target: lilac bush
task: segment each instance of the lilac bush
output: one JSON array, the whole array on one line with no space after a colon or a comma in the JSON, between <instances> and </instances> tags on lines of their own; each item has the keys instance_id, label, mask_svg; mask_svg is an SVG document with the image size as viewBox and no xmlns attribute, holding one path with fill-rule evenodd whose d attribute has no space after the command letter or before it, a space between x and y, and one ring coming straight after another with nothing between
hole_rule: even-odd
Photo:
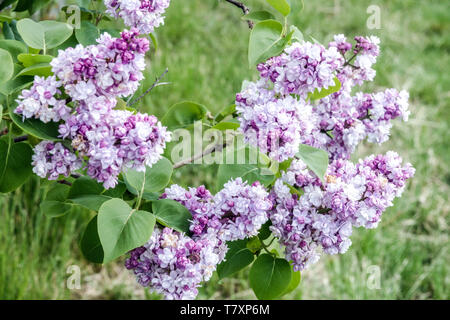
<instances>
[{"instance_id":1,"label":"lilac bush","mask_svg":"<svg viewBox=\"0 0 450 320\"><path fill-rule=\"evenodd\" d=\"M81 237L80 248L87 259L96 263L107 263L127 253L125 267L133 272L139 284L167 299L195 299L198 289L216 273L221 280L250 265L249 282L259 299L277 299L298 286L296 273L310 267L324 255L344 254L352 244L351 236L354 228L377 228L385 212L403 192L416 170L393 150L381 155L370 155L354 163L350 159L362 142L381 144L388 140L394 119L409 120L408 92L392 89L371 93L361 92L359 86L375 79L374 65L380 52L378 37L356 36L352 44L344 35L337 35L326 45L304 39L299 30L274 20L250 23L249 62L258 72L256 81L244 81L241 91L235 95L235 103L215 116L205 107L193 102L184 102L173 105L161 119L138 110L134 105L160 83L161 76L146 90L142 87L150 45L149 34L162 24L170 0L104 0L106 13L116 19L122 19L127 27L117 38L97 27L105 19L102 12L86 9L93 19L83 21L88 31L98 31L99 38L86 45L80 43L64 46L74 31L64 23L56 22L50 32L37 40L31 19L22 19L18 23L29 52L39 52L18 59L23 65L8 65L17 78L22 71L35 77L33 82L20 84L2 69L7 87L16 87L7 95L8 113L5 119L9 127L1 131L0 147L7 147L6 157L1 164L7 174L9 161L21 161L17 153L9 159L16 142L26 146L28 161L22 164L39 177L55 181L40 208L53 218L67 213L67 208L77 205L96 212ZM166 159L175 145L168 147L174 129L194 129L198 121L204 126L242 138L246 148L235 150L229 141L220 140L217 144L186 160ZM174 170L208 155L235 155L242 150L256 150L257 163L219 163L216 186L182 186L175 183ZM6 177L19 186L30 176L11 174ZM82 28L74 37L77 41L89 39ZM50 62L30 68L27 61L46 61ZM284 17L289 14L285 6L274 6ZM16 137L17 131L23 131L26 136ZM58 37L50 38L55 30L59 30ZM274 274L279 275L278 281L273 281Z\"/></svg>"}]
</instances>

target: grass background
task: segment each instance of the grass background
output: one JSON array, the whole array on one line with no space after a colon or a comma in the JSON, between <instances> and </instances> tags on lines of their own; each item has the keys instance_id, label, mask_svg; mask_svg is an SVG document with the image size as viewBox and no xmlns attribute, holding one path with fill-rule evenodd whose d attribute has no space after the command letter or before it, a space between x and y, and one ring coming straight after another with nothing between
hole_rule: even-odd
<instances>
[{"instance_id":1,"label":"grass background","mask_svg":"<svg viewBox=\"0 0 450 320\"><path fill-rule=\"evenodd\" d=\"M417 169L416 174L395 206L387 210L379 227L374 230L354 230L353 245L345 255L324 257L314 266L302 273L302 281L298 289L285 298L296 299L449 299L449 210L448 197L450 190L449 153L450 57L450 4L446 1L390 0L302 1L292 0L295 9L288 22L298 26L303 32L326 44L334 34L343 33L349 36L374 34L381 38L381 54L376 65L377 76L374 82L360 89L367 92L393 87L410 91L411 117L408 123L395 122L391 140L381 146L365 144L360 146L355 158L394 149ZM90 265L83 260L77 246L78 235L91 213L80 210L59 219L47 219L38 209L44 190L39 179L34 178L15 193L0 196L0 299L124 299L157 298L136 285L133 276L118 263L102 267ZM242 12L224 1L210 0L172 0L164 26L157 30L159 49L150 56L144 88L150 86L154 79L168 66L169 72L165 79L172 85L157 87L141 103L141 110L161 116L173 104L185 99L205 104L213 113L232 103L243 79L256 80L256 71L247 67L248 26L241 18ZM219 281L215 278L201 289L199 299L255 299L246 282L248 271L241 271L236 278ZM216 178L213 169L188 166L175 175L175 182L182 184L212 184ZM381 30L369 30L365 24L369 15L366 11L369 5L379 5L381 16ZM81 271L81 290L67 290L68 268L71 264L79 266ZM368 284L372 270L380 270L380 289L370 289ZM263 0L244 1L252 10L269 9Z\"/></svg>"}]
</instances>

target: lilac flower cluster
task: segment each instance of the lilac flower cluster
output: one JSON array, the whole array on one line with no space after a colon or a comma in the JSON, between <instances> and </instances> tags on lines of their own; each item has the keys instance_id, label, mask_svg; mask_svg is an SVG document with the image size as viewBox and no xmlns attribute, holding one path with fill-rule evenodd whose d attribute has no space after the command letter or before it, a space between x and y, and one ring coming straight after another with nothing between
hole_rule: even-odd
<instances>
[{"instance_id":1,"label":"lilac flower cluster","mask_svg":"<svg viewBox=\"0 0 450 320\"><path fill-rule=\"evenodd\" d=\"M269 80L274 83L274 92L284 95L295 94L304 99L307 99L308 94L320 89L335 85L336 71L344 65L344 59L335 47L326 48L319 44L313 44L309 42L300 43L296 42L284 50L281 55L271 58L264 63L258 64L258 69L261 77Z\"/></svg>"},{"instance_id":2,"label":"lilac flower cluster","mask_svg":"<svg viewBox=\"0 0 450 320\"><path fill-rule=\"evenodd\" d=\"M35 146L34 150L34 154L32 157L33 172L37 175L43 178L48 177L49 180L56 180L61 175L67 177L73 172L81 168L82 166L82 161L73 153L68 150L60 143L55 143L48 141L44 141Z\"/></svg>"},{"instance_id":3,"label":"lilac flower cluster","mask_svg":"<svg viewBox=\"0 0 450 320\"><path fill-rule=\"evenodd\" d=\"M302 270L319 260L321 248L325 254L345 253L351 244L352 227L375 228L379 222L382 214L388 207L393 205L394 198L401 196L407 179L411 178L415 171L409 163L402 166L402 159L394 152L390 151L385 155L371 156L359 161L356 165L346 160L336 160L330 164L327 172L325 184L321 182L306 166L301 160L294 160L288 170L284 172L281 179L277 180L271 194L271 198L276 204L275 209L271 211L270 216L272 223L271 229L275 235L285 247L286 260L293 261L294 270ZM303 188L304 194L299 198L296 194L292 194L288 185L297 188Z\"/></svg>"},{"instance_id":4,"label":"lilac flower cluster","mask_svg":"<svg viewBox=\"0 0 450 320\"><path fill-rule=\"evenodd\" d=\"M126 26L137 28L141 34L147 34L152 33L154 29L164 24L164 15L165 11L169 6L171 0L105 0L106 12L111 16L117 19L122 18Z\"/></svg>"},{"instance_id":5,"label":"lilac flower cluster","mask_svg":"<svg viewBox=\"0 0 450 320\"><path fill-rule=\"evenodd\" d=\"M228 248L225 242L255 236L261 227L268 219L268 212L272 207L272 202L268 199L269 194L258 182L250 186L239 178L227 182L221 191L214 196L203 186L187 190L177 185L173 185L163 193L162 198L175 200L185 206L192 214L190 229L192 233L192 238L168 228L163 230L155 229L151 239L143 246L132 251L129 258L126 262L126 267L134 272L140 284L149 287L156 292L163 294L166 299L193 299L197 294L197 289L201 283L208 280L219 263L223 261Z\"/></svg>"},{"instance_id":6,"label":"lilac flower cluster","mask_svg":"<svg viewBox=\"0 0 450 320\"><path fill-rule=\"evenodd\" d=\"M236 110L239 115L240 126L240 130L244 135L245 141L260 148L262 152L268 153L271 158L281 162L292 157L298 152L298 148L301 143L311 143L311 133L313 129L314 121L312 114L312 107L301 100L298 100L290 96L284 98L255 105L252 107L236 105Z\"/></svg>"},{"instance_id":7,"label":"lilac flower cluster","mask_svg":"<svg viewBox=\"0 0 450 320\"><path fill-rule=\"evenodd\" d=\"M348 159L355 150L358 144L364 140L379 144L388 140L391 127L391 120L401 117L404 121L408 121L408 92L391 89L372 94L358 93L352 96L352 88L364 81L372 81L375 75L374 64L379 53L379 39L375 37L355 37L355 45L350 44L343 35L336 35L326 50L322 45L307 42L295 43L286 49L281 55L274 57L259 65L260 81L248 83L236 97L236 109L239 115L240 126L239 130L243 133L246 142L258 147L276 161L283 161L294 156L300 144L307 144L327 151L331 159ZM313 107L307 96L312 92L333 85L336 76L341 83L341 89L337 92L319 100Z\"/></svg>"},{"instance_id":8,"label":"lilac flower cluster","mask_svg":"<svg viewBox=\"0 0 450 320\"><path fill-rule=\"evenodd\" d=\"M76 111L65 123L60 125L59 132L61 136L72 140L72 148L77 151L80 157L88 156L87 165L87 174L103 184L105 188L113 188L117 183L117 176L123 171L132 168L138 171L144 171L146 166L150 167L160 159L165 147L165 143L170 140L170 134L154 116L122 110L113 110L116 101L103 98L95 98L87 104L82 102Z\"/></svg>"},{"instance_id":9,"label":"lilac flower cluster","mask_svg":"<svg viewBox=\"0 0 450 320\"><path fill-rule=\"evenodd\" d=\"M152 291L164 295L164 298L169 300L176 299L194 299L198 293L198 288L202 282L209 280L214 272L219 261L219 256L214 251L216 239L213 237L204 237L200 239L194 240L182 233L166 228L162 230L155 228L151 238L144 246L133 250L126 262L126 268L133 270L139 283L145 287L150 287Z\"/></svg>"},{"instance_id":10,"label":"lilac flower cluster","mask_svg":"<svg viewBox=\"0 0 450 320\"><path fill-rule=\"evenodd\" d=\"M56 150L62 154L72 156L62 161L51 153L52 149L47 149L39 146L35 148L35 156L33 164L41 177L50 176L52 180L57 178L57 173L68 175L71 171L81 169L80 163L84 160L87 174L103 184L106 189L116 186L119 173L130 168L140 171L145 170L145 166L151 166L161 158L166 142L170 141L171 135L154 116L122 110L115 110L117 102L116 98L127 96L134 93L143 77L142 71L145 67L144 55L149 48L148 39L138 37L137 29L121 32L121 38L112 38L107 32L97 40L98 44L85 47L81 45L61 51L51 63L54 75L45 79L37 77L31 89L23 91L18 100L18 105L15 112L26 118L34 117L46 122L51 121L60 122L59 133L61 138L70 140L72 151L60 144ZM69 95L69 99L57 100L63 94ZM67 165L69 160L77 165ZM65 103L73 106L72 110ZM53 145L47 141L45 145Z\"/></svg>"},{"instance_id":11,"label":"lilac flower cluster","mask_svg":"<svg viewBox=\"0 0 450 320\"><path fill-rule=\"evenodd\" d=\"M52 70L61 82L67 94L74 100L83 101L91 98L95 96L105 96L111 98L128 96L136 91L143 76L142 72L145 67L144 55L149 49L149 43L147 39L143 38L138 38L138 33L137 29L132 29L123 31L120 38L113 38L106 32L97 39L98 44L84 47L80 44L73 48L69 48L64 51L60 50L58 56L51 61Z\"/></svg>"},{"instance_id":12,"label":"lilac flower cluster","mask_svg":"<svg viewBox=\"0 0 450 320\"><path fill-rule=\"evenodd\" d=\"M379 92L374 94L368 94L358 93L352 97L348 92L344 91L338 93L321 99L318 104L314 109L315 113L320 120L318 130L323 134L320 140L315 136L313 146L327 150L331 159L348 159L355 150L358 144L365 139L370 142L380 144L388 140L390 131L392 125L391 120L400 117L406 122L409 116L408 103L409 94L405 91L398 92L396 89L388 89L383 92Z\"/></svg>"},{"instance_id":13,"label":"lilac flower cluster","mask_svg":"<svg viewBox=\"0 0 450 320\"><path fill-rule=\"evenodd\" d=\"M57 80L55 76L52 76L47 78L35 76L33 86L28 90L23 90L21 94L16 101L18 105L14 112L21 115L23 119L34 118L38 119L46 124L51 121L56 122L67 119L71 112L71 109L66 104L66 100L57 98L62 94L59 88L61 86L61 82Z\"/></svg>"}]
</instances>

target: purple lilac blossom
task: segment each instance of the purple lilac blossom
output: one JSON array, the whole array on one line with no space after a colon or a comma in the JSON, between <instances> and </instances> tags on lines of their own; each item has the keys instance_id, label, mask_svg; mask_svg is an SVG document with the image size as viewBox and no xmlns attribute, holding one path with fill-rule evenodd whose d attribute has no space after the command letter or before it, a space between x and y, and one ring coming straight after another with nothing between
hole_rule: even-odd
<instances>
[{"instance_id":1,"label":"purple lilac blossom","mask_svg":"<svg viewBox=\"0 0 450 320\"><path fill-rule=\"evenodd\" d=\"M49 141L43 141L34 147L34 152L32 159L33 172L41 178L46 178L49 180L57 180L60 175L67 177L72 173L81 168L82 164L81 160L77 158L77 156L68 149L64 147L60 142L56 143Z\"/></svg>"},{"instance_id":2,"label":"purple lilac blossom","mask_svg":"<svg viewBox=\"0 0 450 320\"><path fill-rule=\"evenodd\" d=\"M288 170L282 174L282 178L277 180L271 193L271 198L275 205L269 216L272 223L271 230L284 246L286 259L292 261L295 270L302 270L319 260L321 250L326 254L332 254L345 253L351 244L350 238L353 227L375 228L380 221L382 213L389 207L393 205L394 198L401 196L407 179L411 178L416 170L408 163L402 166L402 159L392 150L383 155L371 156L359 161L356 165L346 160L336 160L331 163L328 169L325 183L321 182L306 166L301 160L294 160ZM289 186L303 189L304 193L299 199L298 194L292 194Z\"/></svg>"},{"instance_id":3,"label":"purple lilac blossom","mask_svg":"<svg viewBox=\"0 0 450 320\"><path fill-rule=\"evenodd\" d=\"M132 250L125 264L126 268L133 271L137 278L137 280L142 286L151 288L150 290L163 295L165 299L171 300L176 299L195 299L198 293L198 288L202 282L208 281L216 269L217 264L220 262L219 256L215 251L216 243L218 239L214 237L202 237L199 239L192 239L184 234L169 228L165 228L161 230L158 227L154 229L151 239L143 246Z\"/></svg>"},{"instance_id":4,"label":"purple lilac blossom","mask_svg":"<svg viewBox=\"0 0 450 320\"><path fill-rule=\"evenodd\" d=\"M170 141L171 135L154 116L138 113L134 114L130 111L113 109L117 101L104 98L92 98L88 103L81 102L76 113L69 118L65 123L60 125L59 132L62 138L71 138L72 146L78 153L80 157L87 156L87 174L98 181L103 183L105 188L113 188L117 183L117 177L121 172L130 168L143 171L146 165L150 167L162 157L166 142Z\"/></svg>"},{"instance_id":5,"label":"purple lilac blossom","mask_svg":"<svg viewBox=\"0 0 450 320\"><path fill-rule=\"evenodd\" d=\"M145 67L144 55L149 49L149 41L145 38L138 38L138 33L136 29L122 31L120 38L113 38L107 33L102 34L97 40L98 44L84 47L80 44L73 48L69 48L65 50L60 50L57 57L51 61L52 70L56 76L61 82L66 92L73 100L84 101L96 96L105 96L111 98L128 96L136 91L143 76L142 72Z\"/></svg>"},{"instance_id":6,"label":"purple lilac blossom","mask_svg":"<svg viewBox=\"0 0 450 320\"><path fill-rule=\"evenodd\" d=\"M315 120L312 113L312 107L301 100L289 96L273 101L268 101L250 106L242 104L237 104L236 110L239 115L240 126L239 130L244 134L245 142L259 147L261 151L266 153L273 159L280 162L292 157L297 153L300 144L310 143L314 140L311 135L314 127Z\"/></svg>"},{"instance_id":7,"label":"purple lilac blossom","mask_svg":"<svg viewBox=\"0 0 450 320\"><path fill-rule=\"evenodd\" d=\"M137 28L141 34L147 34L152 33L154 29L164 24L164 15L165 11L169 6L171 0L105 0L106 12L111 16L117 19L122 18L126 26Z\"/></svg>"},{"instance_id":8,"label":"purple lilac blossom","mask_svg":"<svg viewBox=\"0 0 450 320\"><path fill-rule=\"evenodd\" d=\"M295 94L300 96L301 98L306 99L308 94L320 89L335 85L335 79L337 71L344 65L344 59L335 46L327 49L321 45L308 42L300 43L296 42L284 50L281 55L271 58L257 67L261 77L269 80L274 83L274 92L284 95Z\"/></svg>"},{"instance_id":9,"label":"purple lilac blossom","mask_svg":"<svg viewBox=\"0 0 450 320\"><path fill-rule=\"evenodd\" d=\"M14 112L21 115L23 119L34 118L38 119L46 124L51 121L56 122L67 119L71 112L71 109L66 104L65 100L57 99L61 92L59 88L61 86L61 82L56 80L56 76L51 76L46 78L37 76L35 76L32 88L23 90L21 94L16 101L18 105Z\"/></svg>"}]
</instances>

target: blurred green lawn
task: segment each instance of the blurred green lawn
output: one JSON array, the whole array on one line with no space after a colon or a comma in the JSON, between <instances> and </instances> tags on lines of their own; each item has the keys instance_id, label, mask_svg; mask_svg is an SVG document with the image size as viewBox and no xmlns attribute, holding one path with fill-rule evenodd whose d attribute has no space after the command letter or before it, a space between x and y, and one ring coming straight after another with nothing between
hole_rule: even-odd
<instances>
[{"instance_id":1,"label":"blurred green lawn","mask_svg":"<svg viewBox=\"0 0 450 320\"><path fill-rule=\"evenodd\" d=\"M326 44L334 34L343 33L349 37L373 34L381 37L381 55L376 66L377 76L374 82L361 88L368 92L391 87L410 90L411 115L409 123L395 122L390 141L381 146L361 145L355 158L376 152L395 150L418 170L400 199L384 215L380 226L374 230L357 230L352 237L353 245L345 255L324 257L315 265L303 273L300 287L286 298L297 299L449 299L449 222L450 146L448 133L450 117L450 3L446 1L384 0L308 1L292 0L295 4L290 23L296 24L303 32ZM79 210L64 218L51 220L38 211L42 194L38 179L34 178L20 190L10 195L0 195L0 298L7 299L81 299L97 298L106 299L155 298L136 285L132 276L119 263L100 268L86 263L80 256L75 237L87 221L89 213ZM170 68L166 79L172 84L155 88L143 101L140 109L160 116L173 104L185 99L205 104L213 113L232 103L244 79L256 79L256 71L247 67L248 26L241 18L242 12L229 4L215 0L172 0L164 27L157 29L159 50L151 56L144 88L148 87L165 68ZM219 283L215 278L201 289L199 299L255 299L247 284L247 272L243 271L234 279L227 279ZM203 169L197 166L188 166L175 176L175 182L185 185L211 184L215 181L213 168ZM81 290L66 289L67 269L70 265L80 265L82 278ZM381 10L381 30L367 30L367 8L377 4ZM269 9L263 0L244 1L252 10ZM370 275L379 269L381 278L379 289L370 286Z\"/></svg>"}]
</instances>

